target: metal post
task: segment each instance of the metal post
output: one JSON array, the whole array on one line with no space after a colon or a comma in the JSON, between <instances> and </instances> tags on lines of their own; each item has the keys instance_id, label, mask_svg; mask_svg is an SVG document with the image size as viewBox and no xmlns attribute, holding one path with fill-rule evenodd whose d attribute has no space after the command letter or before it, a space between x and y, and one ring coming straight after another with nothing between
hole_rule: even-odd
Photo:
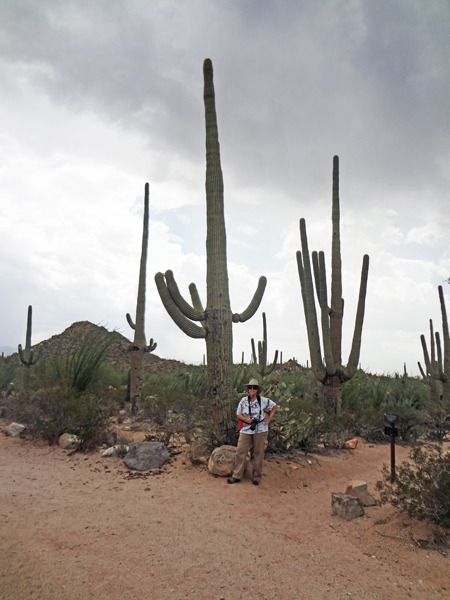
<instances>
[{"instance_id":1,"label":"metal post","mask_svg":"<svg viewBox=\"0 0 450 600\"><path fill-rule=\"evenodd\" d=\"M391 434L390 438L391 454L391 482L393 483L395 480L396 475L395 472L395 436Z\"/></svg>"}]
</instances>

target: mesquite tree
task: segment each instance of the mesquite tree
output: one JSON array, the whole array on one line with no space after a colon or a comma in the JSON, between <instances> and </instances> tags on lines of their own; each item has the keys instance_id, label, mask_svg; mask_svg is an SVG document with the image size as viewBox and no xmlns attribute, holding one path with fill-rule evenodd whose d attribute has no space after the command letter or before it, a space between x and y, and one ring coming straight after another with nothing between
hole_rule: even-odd
<instances>
[{"instance_id":1,"label":"mesquite tree","mask_svg":"<svg viewBox=\"0 0 450 600\"><path fill-rule=\"evenodd\" d=\"M204 309L195 285L191 283L189 287L192 305L181 296L171 270L156 274L155 279L161 299L167 311L177 325L189 336L195 338L204 338L206 342L208 382L208 396L211 403L212 415L216 438L219 443L232 442L234 435L236 422L232 412L233 389L232 374L233 359L232 352L232 323L243 322L251 318L259 307L266 284L266 278L261 276L255 294L247 309L241 313L232 313L230 303L227 266L225 221L224 216L223 181L221 166L213 80L213 69L211 59L206 59L203 66L206 139L206 193L207 237L206 241L207 271L206 277L207 297L206 308Z\"/></svg>"},{"instance_id":2,"label":"mesquite tree","mask_svg":"<svg viewBox=\"0 0 450 600\"><path fill-rule=\"evenodd\" d=\"M135 323L128 312L126 316L129 326L135 331L133 344L128 347L131 352L129 379L129 387L131 407L131 411L134 415L141 400L142 386L142 376L144 352L153 352L157 345L152 338L148 346L146 344L145 332L144 328L145 324L145 306L146 284L146 271L148 244L149 200L149 184L145 183L144 208L142 244L139 277Z\"/></svg>"},{"instance_id":3,"label":"mesquite tree","mask_svg":"<svg viewBox=\"0 0 450 600\"><path fill-rule=\"evenodd\" d=\"M449 328L442 285L438 289L441 310L444 348L444 353L442 353L442 348L439 333L435 331L437 359L433 359L433 346L431 347L432 353L431 359L427 349L425 337L421 334L421 340L426 368L426 372L430 375L431 378L442 383L442 397L447 407L450 407L450 345Z\"/></svg>"},{"instance_id":4,"label":"mesquite tree","mask_svg":"<svg viewBox=\"0 0 450 600\"><path fill-rule=\"evenodd\" d=\"M322 355L319 334L311 266L307 239L305 219L300 219L300 232L302 251L297 251L297 261L305 316L312 369L316 377L324 386L324 392L328 408L339 414L341 404L342 386L344 382L352 378L356 371L359 360L369 265L369 255L364 255L363 260L358 304L353 338L350 355L346 366L342 365L342 327L344 304L342 296L342 267L340 247L339 167L339 158L334 155L333 162L332 210L332 248L331 271L331 301L328 305L324 252L312 252L312 259L315 285L320 311L324 359Z\"/></svg>"}]
</instances>

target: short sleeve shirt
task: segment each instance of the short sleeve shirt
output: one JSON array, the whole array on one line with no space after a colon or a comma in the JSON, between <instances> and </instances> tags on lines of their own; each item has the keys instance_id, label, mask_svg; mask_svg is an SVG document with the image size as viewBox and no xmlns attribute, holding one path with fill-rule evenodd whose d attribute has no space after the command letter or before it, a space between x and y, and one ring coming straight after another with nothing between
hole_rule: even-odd
<instances>
[{"instance_id":1,"label":"short sleeve shirt","mask_svg":"<svg viewBox=\"0 0 450 600\"><path fill-rule=\"evenodd\" d=\"M250 428L250 424L245 423L240 432L249 434L260 433L268 431L268 426L264 424L265 415L264 412L265 408L269 413L276 404L271 399L261 396L260 395L261 403L261 409L260 409L257 397L254 402L249 401L248 396L244 396L240 401L237 408L237 415L241 414L246 417L257 418L259 421L255 430L253 432Z\"/></svg>"}]
</instances>

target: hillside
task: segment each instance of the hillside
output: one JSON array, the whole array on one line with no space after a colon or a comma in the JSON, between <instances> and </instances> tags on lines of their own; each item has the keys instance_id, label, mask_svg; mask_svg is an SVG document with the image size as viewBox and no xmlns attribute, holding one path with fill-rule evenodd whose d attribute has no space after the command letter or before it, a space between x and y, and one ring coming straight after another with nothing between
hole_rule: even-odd
<instances>
[{"instance_id":1,"label":"hillside","mask_svg":"<svg viewBox=\"0 0 450 600\"><path fill-rule=\"evenodd\" d=\"M56 335L33 346L35 353L41 352L43 360L49 360L72 352L79 348L86 336L93 336L94 339L101 339L104 335L108 335L108 331L105 327L96 325L88 321L82 321L74 323L61 333ZM121 371L127 371L130 364L130 353L129 348L132 342L117 331L109 332L114 340L109 349L107 356L107 363L116 370ZM163 359L153 353L144 353L145 367L146 371L171 371L178 368L183 364L178 361L167 359ZM19 356L17 352L11 356Z\"/></svg>"}]
</instances>

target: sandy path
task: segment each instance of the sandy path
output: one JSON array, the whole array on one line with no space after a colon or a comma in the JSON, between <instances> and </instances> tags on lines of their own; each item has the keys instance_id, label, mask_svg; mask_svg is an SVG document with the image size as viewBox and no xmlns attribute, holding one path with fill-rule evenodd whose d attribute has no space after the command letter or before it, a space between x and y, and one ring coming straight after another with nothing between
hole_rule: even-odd
<instances>
[{"instance_id":1,"label":"sandy path","mask_svg":"<svg viewBox=\"0 0 450 600\"><path fill-rule=\"evenodd\" d=\"M443 554L418 548L409 536L413 530L420 536L420 528L395 515L390 507L366 508L366 516L346 523L331 514L331 491L344 491L349 479L365 479L373 492L382 464L389 460L389 446L370 446L360 442L355 451L343 451L332 456L299 457L296 461L274 458L266 460L263 484L256 488L247 480L232 486L200 469L193 467L179 454L161 475L129 480L121 459L102 459L99 454L69 456L60 449L0 435L0 598L6 600L42 599L153 600L328 599L427 599L450 598L450 562ZM407 450L398 447L398 460L407 456Z\"/></svg>"}]
</instances>

